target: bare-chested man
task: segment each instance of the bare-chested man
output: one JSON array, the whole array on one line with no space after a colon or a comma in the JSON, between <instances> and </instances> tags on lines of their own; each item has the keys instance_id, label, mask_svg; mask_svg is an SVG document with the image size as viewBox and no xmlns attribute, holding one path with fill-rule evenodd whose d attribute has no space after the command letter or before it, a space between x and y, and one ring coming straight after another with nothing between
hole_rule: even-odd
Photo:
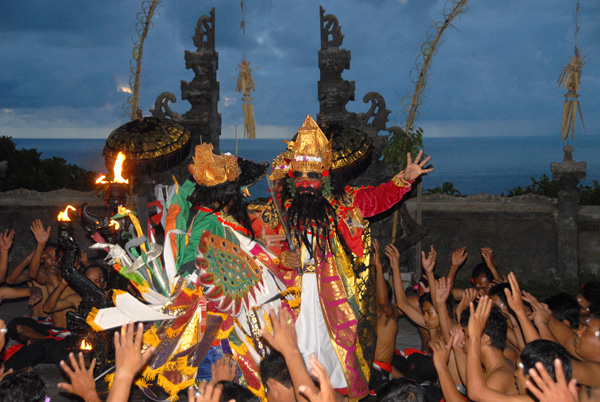
<instances>
[{"instance_id":1,"label":"bare-chested man","mask_svg":"<svg viewBox=\"0 0 600 402\"><path fill-rule=\"evenodd\" d=\"M6 280L8 284L16 284L27 281L30 286L39 287L42 292L41 301L31 306L31 317L22 317L12 320L8 326L10 335L24 343L45 338L50 328L57 325L50 319L43 319L49 315L43 311L43 307L49 296L60 283L61 278L59 269L61 253L57 245L48 243L51 231L50 227L45 228L39 219L32 222L31 229L37 243L36 248L31 255L31 260L29 264L29 270L25 273L26 264L21 264L9 274ZM63 324L67 324L65 319Z\"/></svg>"},{"instance_id":2,"label":"bare-chested man","mask_svg":"<svg viewBox=\"0 0 600 402\"><path fill-rule=\"evenodd\" d=\"M508 324L506 318L502 313L501 309L493 304L486 296L486 302L490 304L490 312L484 324L483 333L479 336L480 342L478 346L480 351L481 362L484 368L484 378L487 387L502 393L509 395L516 395L518 391L515 385L514 378L515 367L512 361L503 354L506 345ZM470 321L470 309L466 309L461 316L461 324L463 327L465 335L465 345L467 354L470 353L469 333L467 327Z\"/></svg>"},{"instance_id":3,"label":"bare-chested man","mask_svg":"<svg viewBox=\"0 0 600 402\"><path fill-rule=\"evenodd\" d=\"M398 309L392 302L392 296L391 287L384 277L380 256L379 243L375 239L373 242L374 250L373 257L376 270L376 288L377 310L377 340L373 366L370 383L370 388L376 391L379 386L392 379L392 359L395 353L396 337L398 329L398 320L400 313Z\"/></svg>"},{"instance_id":4,"label":"bare-chested man","mask_svg":"<svg viewBox=\"0 0 600 402\"><path fill-rule=\"evenodd\" d=\"M40 301L42 297L41 289L37 287L31 287L23 288L2 286L0 289L0 302L6 299L10 299L29 298L28 303L30 306L34 305ZM0 232L0 283L5 283L8 267L8 253L12 247L15 231L6 229L4 232ZM32 256L28 256L14 269L20 269L20 266L26 266L29 262Z\"/></svg>"}]
</instances>

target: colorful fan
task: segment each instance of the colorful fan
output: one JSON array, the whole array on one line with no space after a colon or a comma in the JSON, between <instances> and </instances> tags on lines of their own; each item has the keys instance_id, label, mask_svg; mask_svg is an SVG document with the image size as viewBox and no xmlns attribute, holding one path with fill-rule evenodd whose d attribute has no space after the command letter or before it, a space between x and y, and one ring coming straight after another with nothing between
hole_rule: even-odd
<instances>
[{"instance_id":1,"label":"colorful fan","mask_svg":"<svg viewBox=\"0 0 600 402\"><path fill-rule=\"evenodd\" d=\"M237 316L241 311L243 305L249 310L249 299L251 295L256 302L254 288L262 286L262 270L256 263L251 256L244 251L236 240L234 242L205 231L201 239L199 249L202 255L197 255L196 262L199 269L199 277L204 289L204 294L207 299L216 303L219 310ZM234 237L226 236L233 241Z\"/></svg>"}]
</instances>

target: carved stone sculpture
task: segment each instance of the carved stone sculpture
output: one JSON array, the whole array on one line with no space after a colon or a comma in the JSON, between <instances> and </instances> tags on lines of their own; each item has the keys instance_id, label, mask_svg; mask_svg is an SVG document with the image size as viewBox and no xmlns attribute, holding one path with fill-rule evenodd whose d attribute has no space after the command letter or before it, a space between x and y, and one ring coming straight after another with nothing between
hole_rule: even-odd
<instances>
[{"instance_id":1,"label":"carved stone sculpture","mask_svg":"<svg viewBox=\"0 0 600 402\"><path fill-rule=\"evenodd\" d=\"M186 69L190 69L195 73L192 82L181 80L181 98L188 101L191 105L191 109L182 115L177 114L170 109L168 102L176 102L176 97L172 93L164 92L157 97L154 109L150 110L154 117L168 117L181 124L191 132L191 149L203 142L213 143L215 152L219 152L219 138L221 130L221 117L218 112L219 84L217 80L218 54L215 50L215 9L213 8L208 15L201 16L198 20L193 38L193 44L197 47L196 51L185 51L184 57L186 64Z\"/></svg>"}]
</instances>

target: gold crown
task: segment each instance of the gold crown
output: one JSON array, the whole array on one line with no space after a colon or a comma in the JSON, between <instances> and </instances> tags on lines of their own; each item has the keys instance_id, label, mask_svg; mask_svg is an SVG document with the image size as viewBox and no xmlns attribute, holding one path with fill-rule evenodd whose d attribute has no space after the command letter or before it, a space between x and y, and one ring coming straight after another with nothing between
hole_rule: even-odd
<instances>
[{"instance_id":1,"label":"gold crown","mask_svg":"<svg viewBox=\"0 0 600 402\"><path fill-rule=\"evenodd\" d=\"M204 143L204 144L196 146L192 164L187 167L198 184L209 187L223 183L226 181L235 181L239 175L239 169L236 157L230 154L213 154L213 144Z\"/></svg>"},{"instance_id":2,"label":"gold crown","mask_svg":"<svg viewBox=\"0 0 600 402\"><path fill-rule=\"evenodd\" d=\"M290 171L311 172L321 173L331 167L332 155L332 141L328 140L322 131L313 119L308 114L305 121L298 133L295 142L287 142L292 149L292 158L290 164Z\"/></svg>"},{"instance_id":3,"label":"gold crown","mask_svg":"<svg viewBox=\"0 0 600 402\"><path fill-rule=\"evenodd\" d=\"M273 160L272 165L272 170L269 179L272 181L280 180L287 177L290 166L290 162L292 157L292 153L290 149L285 149L287 150L280 154Z\"/></svg>"}]
</instances>

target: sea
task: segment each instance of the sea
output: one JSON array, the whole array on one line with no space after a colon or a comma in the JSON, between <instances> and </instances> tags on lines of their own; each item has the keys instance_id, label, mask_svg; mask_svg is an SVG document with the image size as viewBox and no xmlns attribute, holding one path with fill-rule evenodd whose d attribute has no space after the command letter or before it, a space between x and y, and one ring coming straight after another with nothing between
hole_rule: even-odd
<instances>
[{"instance_id":1,"label":"sea","mask_svg":"<svg viewBox=\"0 0 600 402\"><path fill-rule=\"evenodd\" d=\"M600 180L600 136L581 134L574 139L563 141L558 136L492 137L423 138L424 150L430 157L434 170L424 178L423 185L426 190L441 186L448 181L463 195L472 195L481 193L496 194L507 193L510 189L531 184L533 178L538 179L544 174L552 178L550 167L551 162L562 162L564 155L563 148L569 143L574 149L572 158L576 161L587 161L587 179L582 183L590 185L595 180ZM83 168L98 172L107 172L102 152L105 143L104 139L27 139L13 138L19 149L36 149L42 153L42 158L60 157ZM285 149L284 139L220 139L221 152L228 152L256 161L270 161ZM264 179L250 189L253 198L267 195L267 185Z\"/></svg>"}]
</instances>

